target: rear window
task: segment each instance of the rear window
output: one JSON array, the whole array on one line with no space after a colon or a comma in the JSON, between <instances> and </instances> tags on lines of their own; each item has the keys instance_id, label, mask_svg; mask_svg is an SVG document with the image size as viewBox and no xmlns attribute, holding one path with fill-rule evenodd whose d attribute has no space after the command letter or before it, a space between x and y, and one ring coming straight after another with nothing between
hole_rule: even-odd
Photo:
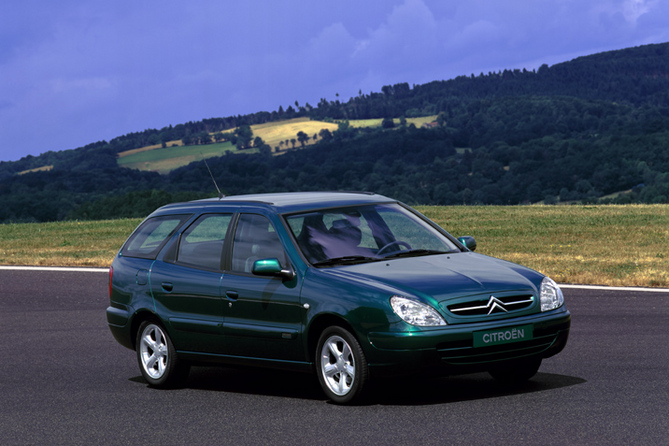
<instances>
[{"instance_id":1,"label":"rear window","mask_svg":"<svg viewBox=\"0 0 669 446\"><path fill-rule=\"evenodd\" d=\"M155 259L157 255L167 241L191 215L170 215L151 218L146 220L131 236L124 246L121 252L122 256L150 259Z\"/></svg>"}]
</instances>

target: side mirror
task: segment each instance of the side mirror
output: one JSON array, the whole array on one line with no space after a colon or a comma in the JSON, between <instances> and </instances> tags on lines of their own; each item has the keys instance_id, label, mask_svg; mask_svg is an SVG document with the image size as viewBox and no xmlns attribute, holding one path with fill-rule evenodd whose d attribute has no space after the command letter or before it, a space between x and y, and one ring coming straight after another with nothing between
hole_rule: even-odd
<instances>
[{"instance_id":1,"label":"side mirror","mask_svg":"<svg viewBox=\"0 0 669 446\"><path fill-rule=\"evenodd\" d=\"M463 236L458 238L458 239L465 247L471 251L475 251L477 246L477 244L475 238L471 236Z\"/></svg>"},{"instance_id":2,"label":"side mirror","mask_svg":"<svg viewBox=\"0 0 669 446\"><path fill-rule=\"evenodd\" d=\"M274 258L267 259L261 259L254 262L252 272L254 275L265 276L270 276L281 277L285 280L290 280L294 278L295 274L291 268L286 269L282 269L281 265L278 259Z\"/></svg>"}]
</instances>

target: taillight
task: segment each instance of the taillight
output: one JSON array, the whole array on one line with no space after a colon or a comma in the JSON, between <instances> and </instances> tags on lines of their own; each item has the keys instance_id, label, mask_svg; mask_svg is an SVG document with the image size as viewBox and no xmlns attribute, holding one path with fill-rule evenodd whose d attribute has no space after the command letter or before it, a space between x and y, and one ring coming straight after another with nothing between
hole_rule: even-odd
<instances>
[{"instance_id":1,"label":"taillight","mask_svg":"<svg viewBox=\"0 0 669 446\"><path fill-rule=\"evenodd\" d=\"M110 267L109 270L109 297L111 300L112 288L113 268L114 267Z\"/></svg>"}]
</instances>

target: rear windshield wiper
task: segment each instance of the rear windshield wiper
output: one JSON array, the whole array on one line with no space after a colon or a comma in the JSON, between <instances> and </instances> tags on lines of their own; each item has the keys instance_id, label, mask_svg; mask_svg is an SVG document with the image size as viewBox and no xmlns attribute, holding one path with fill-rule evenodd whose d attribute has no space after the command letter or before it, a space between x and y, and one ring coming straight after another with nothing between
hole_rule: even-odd
<instances>
[{"instance_id":1,"label":"rear windshield wiper","mask_svg":"<svg viewBox=\"0 0 669 446\"><path fill-rule=\"evenodd\" d=\"M323 266L337 265L350 264L361 263L371 261L377 261L381 259L359 255L351 255L349 256L345 256L333 258L313 263L314 267Z\"/></svg>"},{"instance_id":2,"label":"rear windshield wiper","mask_svg":"<svg viewBox=\"0 0 669 446\"><path fill-rule=\"evenodd\" d=\"M386 259L390 258L411 257L428 255L439 254L446 254L447 252L435 250L423 249L413 249L406 251L402 251L390 254L384 257Z\"/></svg>"}]
</instances>

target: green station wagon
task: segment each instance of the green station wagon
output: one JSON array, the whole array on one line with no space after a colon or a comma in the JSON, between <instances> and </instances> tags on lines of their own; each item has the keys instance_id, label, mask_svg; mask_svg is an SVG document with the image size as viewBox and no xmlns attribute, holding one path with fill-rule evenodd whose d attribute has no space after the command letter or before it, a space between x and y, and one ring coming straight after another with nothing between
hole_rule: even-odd
<instances>
[{"instance_id":1,"label":"green station wagon","mask_svg":"<svg viewBox=\"0 0 669 446\"><path fill-rule=\"evenodd\" d=\"M122 345L135 351L142 376L153 387L172 387L184 383L191 365L228 365L268 367L315 373L326 396L335 403L349 403L359 399L368 381L379 375L456 374L486 371L498 380L512 384L524 382L536 374L543 359L558 354L566 345L571 321L561 290L553 280L528 268L473 252L477 244L472 237L455 238L415 210L395 200L377 194L308 192L298 193L243 195L172 204L158 209L139 225L114 259L109 276L110 305L105 312L113 337Z\"/></svg>"}]
</instances>

